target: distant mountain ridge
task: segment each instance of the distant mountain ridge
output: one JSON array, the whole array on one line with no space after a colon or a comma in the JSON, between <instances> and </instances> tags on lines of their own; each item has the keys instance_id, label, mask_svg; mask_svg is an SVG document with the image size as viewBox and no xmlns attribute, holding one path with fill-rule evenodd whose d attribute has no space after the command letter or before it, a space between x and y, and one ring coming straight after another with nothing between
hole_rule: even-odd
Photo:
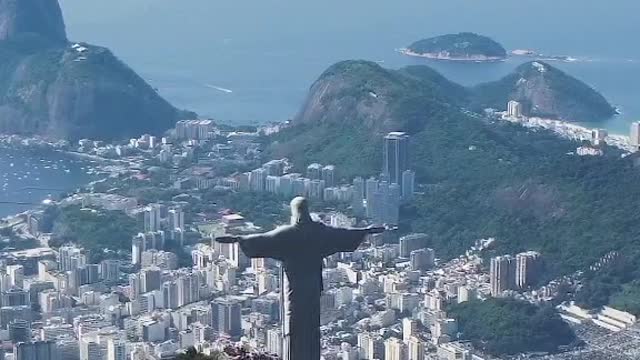
<instances>
[{"instance_id":1,"label":"distant mountain ridge","mask_svg":"<svg viewBox=\"0 0 640 360\"><path fill-rule=\"evenodd\" d=\"M145 132L159 134L172 126L179 118L196 116L194 114L179 111L158 95L156 91L125 64L115 57L108 49L84 43L71 43L67 41L64 22L57 0L0 0L0 132L25 135L40 135L52 138L75 139L83 138L102 139L117 139L140 135Z\"/></svg>"},{"instance_id":2,"label":"distant mountain ridge","mask_svg":"<svg viewBox=\"0 0 640 360\"><path fill-rule=\"evenodd\" d=\"M300 131L300 136L305 137L305 133L323 132L332 133L338 131L349 134L366 146L372 143L363 137L378 138L386 132L400 130L415 133L422 131L432 119L453 116L463 116L465 108L481 112L487 107L505 111L508 100L517 100L523 102L527 114L545 116L557 119L591 121L604 120L615 114L615 110L603 96L582 82L544 62L529 62L520 66L511 74L497 81L466 88L449 80L428 66L411 66L397 70L386 69L375 63L366 61L344 61L329 67L313 84L304 105L293 120L294 128L292 132ZM314 154L320 158L333 154L338 158L344 158L349 148L338 156L334 148L322 145L315 148L314 144L325 137L315 133L314 138L307 141L298 141L295 136L280 140L275 148L287 155L289 147L298 149L302 153ZM363 167L366 161L361 159L355 167ZM361 150L357 156L364 156Z\"/></svg>"},{"instance_id":3,"label":"distant mountain ridge","mask_svg":"<svg viewBox=\"0 0 640 360\"><path fill-rule=\"evenodd\" d=\"M410 136L411 167L416 170L418 182L425 185L415 203L403 210L402 231L424 232L430 236L430 244L444 258L458 256L480 238L495 237L500 253L513 253L531 250L540 251L548 263L546 277L584 269L609 251L623 249L640 257L640 243L635 242L637 231L626 225L640 220L638 205L624 198L640 199L640 189L634 184L638 172L631 156L621 160L618 150L609 148L603 157L580 157L573 154L581 143L570 141L544 130L534 131L508 122L494 121L469 110L481 110L491 106L503 111L512 96L511 87L501 86L490 94L478 94L479 87L466 88L450 81L429 67L417 66L396 70L385 69L375 63L364 61L345 61L331 66L312 85L306 102L288 128L273 136L271 144L265 151L265 158L288 157L300 171L311 162L336 164L340 177L348 180L356 176L378 176L382 167L382 138L388 131L406 131ZM531 101L541 109L553 109L557 117L601 108L607 116L612 108L607 102L601 103L599 93L582 83L545 63L546 74L524 71L535 66L532 62L524 64L515 74L541 86L528 90L542 92L556 99L553 108L538 102L539 96L530 96ZM511 84L513 74L498 82L482 85L491 88L497 84ZM559 96L558 92L575 87L581 90ZM608 232L615 222L616 234Z\"/></svg>"}]
</instances>

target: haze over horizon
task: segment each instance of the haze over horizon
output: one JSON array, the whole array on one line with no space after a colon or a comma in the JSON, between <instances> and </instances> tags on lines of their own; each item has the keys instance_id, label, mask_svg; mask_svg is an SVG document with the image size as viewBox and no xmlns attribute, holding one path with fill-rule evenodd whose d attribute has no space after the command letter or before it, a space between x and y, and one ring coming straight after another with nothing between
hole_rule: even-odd
<instances>
[{"instance_id":1,"label":"haze over horizon","mask_svg":"<svg viewBox=\"0 0 640 360\"><path fill-rule=\"evenodd\" d=\"M395 3L358 1L346 3L335 0L302 4L291 0L256 2L215 2L200 0L181 2L150 0L127 1L61 0L70 39L107 46L159 89L162 94L177 106L191 109L205 116L236 123L254 123L286 120L297 113L311 84L323 70L335 62L348 59L363 59L380 62L385 67L398 68L406 65L427 63L453 80L465 84L494 80L506 74L518 64L519 60L498 64L464 65L427 62L406 58L393 51L421 38L452 32L471 31L490 36L510 50L518 48L533 49L549 55L568 55L592 60L584 62L554 64L599 90L615 105L621 107L623 114L605 124L612 131L626 134L630 120L640 118L640 105L636 100L639 87L628 79L640 78L640 48L627 45L624 35L638 33L640 26L634 17L640 12L640 3L630 0L617 1L613 4L598 2L585 7L581 1L571 0L559 3L547 0L514 3L507 0L478 3L466 1L429 1L405 0ZM581 16L575 21L570 20L577 12ZM361 16L365 7L367 16Z\"/></svg>"}]
</instances>

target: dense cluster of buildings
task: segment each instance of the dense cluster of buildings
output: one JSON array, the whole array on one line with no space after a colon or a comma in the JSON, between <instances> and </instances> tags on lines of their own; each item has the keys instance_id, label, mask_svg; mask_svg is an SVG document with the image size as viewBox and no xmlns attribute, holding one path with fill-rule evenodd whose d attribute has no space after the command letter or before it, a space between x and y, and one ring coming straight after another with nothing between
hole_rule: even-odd
<instances>
[{"instance_id":1,"label":"dense cluster of buildings","mask_svg":"<svg viewBox=\"0 0 640 360\"><path fill-rule=\"evenodd\" d=\"M350 204L355 214L360 217L365 217L378 224L398 224L400 204L412 200L415 189L415 172L409 169L409 135L399 132L393 132L385 136L383 146L383 168L379 179L372 177L368 179L357 177L349 184L339 183L335 165L325 165L314 163L307 166L306 174L288 172L291 166L286 159L269 161L257 169L218 180L218 184L238 191L267 192L287 198L294 196L304 196L314 200Z\"/></svg>"},{"instance_id":2,"label":"dense cluster of buildings","mask_svg":"<svg viewBox=\"0 0 640 360\"><path fill-rule=\"evenodd\" d=\"M188 202L180 202L180 196L198 196L210 189L251 193L270 193L286 199L299 194L324 203L326 208L349 207L349 214L336 211L313 215L319 220L338 227L373 224L398 224L400 204L412 201L415 191L415 174L410 167L410 136L398 131L384 136L380 176L342 180L339 167L314 163L297 173L286 159L268 161L250 171L221 176L218 170L224 164L243 165L258 152L257 133L222 132L209 120L179 121L171 138L143 136L119 147L131 162L138 156L155 159L171 170L175 164L186 165L171 173L170 180L181 193L176 199L139 206L137 200L114 194L75 194L60 203L124 211L137 221L142 231L131 239L131 260L107 260L92 262L91 253L75 245L64 245L56 251L46 248L12 252L10 257L0 257L0 339L11 343L13 360L135 360L170 359L192 345L207 355L230 344L282 355L283 334L281 329L280 264L268 259L249 259L237 244L221 244L210 240L218 235L255 233L262 230L232 210L201 216L190 211ZM321 296L322 354L324 360L425 360L430 359L465 360L486 358L460 339L458 323L446 310L448 305L500 296L526 296L541 276L541 254L531 252L492 258L488 270L481 254L494 240L482 240L462 255L446 262L437 259L428 234L412 233L399 236L395 230L372 236L353 253L338 253L325 259L322 275L324 290ZM79 145L88 152L109 148L108 144L82 141ZM522 117L522 108L518 103L509 103L509 116ZM608 312L601 318L615 325L617 313ZM38 217L29 217L30 227L38 228ZM191 258L180 257L173 249L183 249ZM39 241L48 235L31 232ZM154 176L149 170L140 179ZM198 239L184 239L196 233Z\"/></svg>"}]
</instances>

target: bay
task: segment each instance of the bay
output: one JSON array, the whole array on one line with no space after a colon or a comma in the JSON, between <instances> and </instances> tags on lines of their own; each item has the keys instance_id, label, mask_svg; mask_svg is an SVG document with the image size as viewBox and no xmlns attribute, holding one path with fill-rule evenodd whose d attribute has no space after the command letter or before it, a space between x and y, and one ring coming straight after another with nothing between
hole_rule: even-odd
<instances>
[{"instance_id":1,"label":"bay","mask_svg":"<svg viewBox=\"0 0 640 360\"><path fill-rule=\"evenodd\" d=\"M91 166L89 162L72 158L64 154L50 151L27 151L20 149L0 148L0 218L11 215L34 208L44 200L49 198L56 199L60 194L71 191L94 180L93 176L87 173Z\"/></svg>"}]
</instances>

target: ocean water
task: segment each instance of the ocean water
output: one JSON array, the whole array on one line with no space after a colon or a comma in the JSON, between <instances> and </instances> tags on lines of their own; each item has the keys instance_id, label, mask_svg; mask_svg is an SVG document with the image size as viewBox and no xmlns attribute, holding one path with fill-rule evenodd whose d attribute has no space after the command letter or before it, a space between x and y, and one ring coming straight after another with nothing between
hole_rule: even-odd
<instances>
[{"instance_id":1,"label":"ocean water","mask_svg":"<svg viewBox=\"0 0 640 360\"><path fill-rule=\"evenodd\" d=\"M379 61L383 66L395 68L418 63L430 64L451 79L468 85L496 79L506 74L525 59L493 64L457 64L429 62L400 55L395 50L422 38L451 32L472 31L491 36L510 50L525 48L552 55L567 55L581 59L572 63L555 63L560 68L592 85L623 111L622 115L602 124L612 132L627 133L630 121L640 119L640 48L634 38L640 31L640 3L636 0L596 1L566 0L500 0L482 1L460 0L326 0L322 1L262 0L216 1L208 0L61 0L70 38L107 46L155 86L165 97L176 105L222 121L238 123L257 123L291 118L297 112L311 84L324 69L342 59L361 59Z\"/></svg>"},{"instance_id":2,"label":"ocean water","mask_svg":"<svg viewBox=\"0 0 640 360\"><path fill-rule=\"evenodd\" d=\"M35 152L2 148L0 148L0 218L30 209L48 198L56 199L60 194L73 190L93 180L93 176L87 173L92 164L86 161L74 159L56 152Z\"/></svg>"}]
</instances>

